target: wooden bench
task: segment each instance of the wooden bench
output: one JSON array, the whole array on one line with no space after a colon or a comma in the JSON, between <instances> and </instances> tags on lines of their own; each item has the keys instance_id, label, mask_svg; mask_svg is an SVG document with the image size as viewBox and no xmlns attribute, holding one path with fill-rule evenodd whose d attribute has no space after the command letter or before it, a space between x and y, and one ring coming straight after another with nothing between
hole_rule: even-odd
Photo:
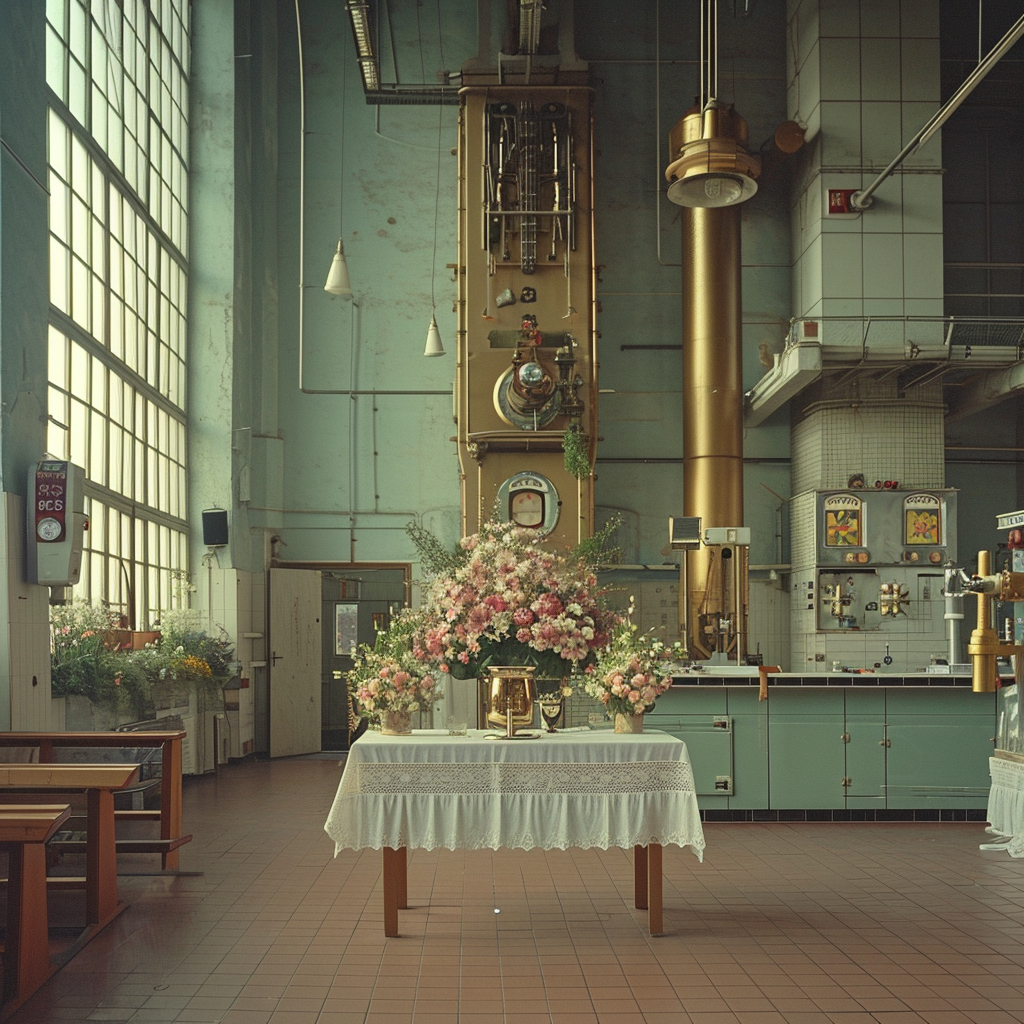
<instances>
[{"instance_id":1,"label":"wooden bench","mask_svg":"<svg viewBox=\"0 0 1024 1024\"><path fill-rule=\"evenodd\" d=\"M37 800L42 791L50 794L82 792L86 794L87 823L86 854L86 875L84 879L55 878L49 884L53 887L80 887L83 883L86 891L86 929L91 933L103 927L123 909L117 898L117 873L113 792L133 784L138 778L140 765L98 764L0 764L0 802L17 804L33 798L22 795L28 792Z\"/></svg>"},{"instance_id":2,"label":"wooden bench","mask_svg":"<svg viewBox=\"0 0 1024 1024\"><path fill-rule=\"evenodd\" d=\"M160 748L162 755L160 810L122 810L114 812L117 820L158 820L160 824L160 838L118 840L118 850L134 853L161 853L163 870L176 871L179 866L178 848L191 841L192 835L183 835L182 792L182 742L187 733L183 730L150 730L133 732L0 732L0 747L39 749L39 763L54 763L55 750L73 748L118 748L123 747ZM69 851L83 849L81 841L73 840L62 844L60 848Z\"/></svg>"},{"instance_id":3,"label":"wooden bench","mask_svg":"<svg viewBox=\"0 0 1024 1024\"><path fill-rule=\"evenodd\" d=\"M3 1016L10 1014L45 982L53 971L49 949L45 844L70 814L70 806L57 804L0 805L0 846L7 851L9 864L6 926L3 954Z\"/></svg>"}]
</instances>

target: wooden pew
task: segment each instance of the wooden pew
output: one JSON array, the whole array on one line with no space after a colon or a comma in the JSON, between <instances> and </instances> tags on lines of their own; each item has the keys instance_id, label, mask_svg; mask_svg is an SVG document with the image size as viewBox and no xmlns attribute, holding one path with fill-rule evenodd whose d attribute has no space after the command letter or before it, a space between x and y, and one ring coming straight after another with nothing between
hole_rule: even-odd
<instances>
[{"instance_id":1,"label":"wooden pew","mask_svg":"<svg viewBox=\"0 0 1024 1024\"><path fill-rule=\"evenodd\" d=\"M117 875L113 792L131 785L138 779L140 766L112 764L0 764L0 802L20 803L27 798L18 796L29 792L37 803L40 794L85 792L87 808L86 873L84 881L86 893L86 929L90 934L103 927L123 909L117 898ZM50 884L54 887L81 887L81 879L55 878Z\"/></svg>"},{"instance_id":2,"label":"wooden pew","mask_svg":"<svg viewBox=\"0 0 1024 1024\"><path fill-rule=\"evenodd\" d=\"M71 807L59 804L0 805L0 844L9 855L6 929L3 954L3 1016L9 1015L46 981L53 971L49 947L45 843L69 816Z\"/></svg>"},{"instance_id":3,"label":"wooden pew","mask_svg":"<svg viewBox=\"0 0 1024 1024\"><path fill-rule=\"evenodd\" d=\"M119 840L117 848L125 852L161 853L163 870L176 871L179 866L178 848L191 840L192 834L183 835L182 792L182 742L187 733L182 730L152 730L135 732L0 732L0 747L38 748L40 763L54 763L56 750L70 748L114 748L125 747L160 748L162 752L161 796L160 810L125 810L115 812L117 820L160 820L160 838ZM72 841L61 844L60 849L71 851L82 848L81 842Z\"/></svg>"}]
</instances>

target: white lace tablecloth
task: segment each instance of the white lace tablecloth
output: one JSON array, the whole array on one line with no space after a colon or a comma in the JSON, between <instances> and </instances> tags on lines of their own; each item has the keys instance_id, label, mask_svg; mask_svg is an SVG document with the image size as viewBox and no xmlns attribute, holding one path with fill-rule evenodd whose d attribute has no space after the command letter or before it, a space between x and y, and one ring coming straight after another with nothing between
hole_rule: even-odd
<instances>
[{"instance_id":1,"label":"white lace tablecloth","mask_svg":"<svg viewBox=\"0 0 1024 1024\"><path fill-rule=\"evenodd\" d=\"M1001 837L1000 841L981 845L982 850L1005 850L1010 856L1018 858L1024 857L1024 762L997 756L990 758L990 773L992 781L988 803L987 816L990 826L987 831L995 836Z\"/></svg>"},{"instance_id":2,"label":"white lace tablecloth","mask_svg":"<svg viewBox=\"0 0 1024 1024\"><path fill-rule=\"evenodd\" d=\"M481 730L459 737L425 730L402 738L367 732L353 744L325 828L338 850L372 848L516 849L623 848L653 844L688 846L701 860L705 845L686 744L658 730L636 735L620 735L607 731L543 734L538 739L494 740Z\"/></svg>"}]
</instances>

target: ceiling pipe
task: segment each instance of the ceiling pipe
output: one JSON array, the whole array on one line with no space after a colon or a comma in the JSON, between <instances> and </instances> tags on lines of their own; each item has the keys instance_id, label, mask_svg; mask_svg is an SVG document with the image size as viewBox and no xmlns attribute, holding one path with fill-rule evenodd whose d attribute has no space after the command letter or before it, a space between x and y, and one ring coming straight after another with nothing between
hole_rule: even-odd
<instances>
[{"instance_id":1,"label":"ceiling pipe","mask_svg":"<svg viewBox=\"0 0 1024 1024\"><path fill-rule=\"evenodd\" d=\"M1024 33L1024 15L1022 15L1000 41L950 98L922 128L906 146L866 189L854 193L850 199L850 207L856 211L866 210L872 205L874 192L894 171L904 160L927 142L959 107L1002 57Z\"/></svg>"}]
</instances>

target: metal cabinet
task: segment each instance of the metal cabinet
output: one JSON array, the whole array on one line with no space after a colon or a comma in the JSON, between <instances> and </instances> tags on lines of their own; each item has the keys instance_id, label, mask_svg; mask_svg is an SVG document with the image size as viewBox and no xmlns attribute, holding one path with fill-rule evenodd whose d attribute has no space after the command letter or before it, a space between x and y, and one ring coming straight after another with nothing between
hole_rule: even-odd
<instances>
[{"instance_id":1,"label":"metal cabinet","mask_svg":"<svg viewBox=\"0 0 1024 1024\"><path fill-rule=\"evenodd\" d=\"M843 740L845 729L844 693L821 689L778 689L770 694L768 723L769 731L769 800L771 809L837 809L845 807L846 746Z\"/></svg>"},{"instance_id":2,"label":"metal cabinet","mask_svg":"<svg viewBox=\"0 0 1024 1024\"><path fill-rule=\"evenodd\" d=\"M693 764L699 802L703 810L871 810L985 809L988 791L988 759L993 748L997 705L993 694L976 694L966 687L772 687L769 700L760 703L756 685L714 687L677 687L660 697L648 723L678 736L687 743Z\"/></svg>"},{"instance_id":3,"label":"metal cabinet","mask_svg":"<svg viewBox=\"0 0 1024 1024\"><path fill-rule=\"evenodd\" d=\"M990 785L989 760L993 750L996 727L996 694L975 693L966 688L940 691L907 688L890 692L887 699L886 732L887 753L886 804L888 808L940 809L985 808Z\"/></svg>"},{"instance_id":4,"label":"metal cabinet","mask_svg":"<svg viewBox=\"0 0 1024 1024\"><path fill-rule=\"evenodd\" d=\"M767 759L767 703L758 703L757 687L709 688L676 688L660 697L653 712L648 713L649 724L677 736L686 742L693 766L696 790L701 809L708 810L762 809L768 806Z\"/></svg>"},{"instance_id":5,"label":"metal cabinet","mask_svg":"<svg viewBox=\"0 0 1024 1024\"><path fill-rule=\"evenodd\" d=\"M727 690L716 688L709 690L682 694L677 690L670 691L659 699L653 711L645 716L651 726L661 729L681 739L686 743L694 773L695 788L701 807L706 809L727 807L732 788L733 764L733 743L732 724L727 713Z\"/></svg>"},{"instance_id":6,"label":"metal cabinet","mask_svg":"<svg viewBox=\"0 0 1024 1024\"><path fill-rule=\"evenodd\" d=\"M886 807L886 774L887 756L885 706L885 690L850 689L844 693L845 715L844 745L846 769L844 779L846 809L880 809Z\"/></svg>"}]
</instances>

